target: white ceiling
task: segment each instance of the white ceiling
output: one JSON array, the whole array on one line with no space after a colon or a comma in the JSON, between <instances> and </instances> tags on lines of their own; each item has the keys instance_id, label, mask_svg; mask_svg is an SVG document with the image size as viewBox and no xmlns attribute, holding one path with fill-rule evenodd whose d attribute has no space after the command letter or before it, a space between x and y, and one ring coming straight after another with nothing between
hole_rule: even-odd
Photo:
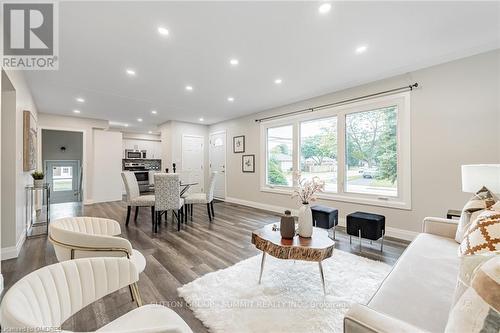
<instances>
[{"instance_id":1,"label":"white ceiling","mask_svg":"<svg viewBox=\"0 0 500 333\"><path fill-rule=\"evenodd\" d=\"M359 84L500 47L500 2L336 2L328 15L318 14L319 2L130 2L60 2L60 66L58 71L26 71L39 111L74 116L73 109L81 110L80 117L89 117L130 124L129 130L141 131L154 130L155 126L168 120L195 122L201 117L209 124L324 94ZM158 26L167 27L170 33L167 38L157 32ZM354 50L361 45L368 45L367 51L359 56ZM138 75L130 78L125 72L125 68L133 68ZM238 67L232 67L228 61L233 57L239 60ZM273 84L277 77L284 79L281 85ZM194 91L186 92L185 85L193 85ZM75 97L84 97L85 103L76 102ZM228 95L236 98L232 104L227 101ZM153 108L159 112L156 116L150 115ZM145 119L142 123L136 122L138 117Z\"/></svg>"}]
</instances>

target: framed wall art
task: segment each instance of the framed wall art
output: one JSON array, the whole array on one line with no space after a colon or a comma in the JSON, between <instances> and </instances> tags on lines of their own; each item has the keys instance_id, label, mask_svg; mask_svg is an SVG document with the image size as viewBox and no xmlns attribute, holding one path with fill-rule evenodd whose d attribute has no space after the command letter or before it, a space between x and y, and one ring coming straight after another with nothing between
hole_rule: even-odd
<instances>
[{"instance_id":1,"label":"framed wall art","mask_svg":"<svg viewBox=\"0 0 500 333\"><path fill-rule=\"evenodd\" d=\"M33 115L30 111L23 111L23 171L31 171L36 169L37 163L37 127L36 120Z\"/></svg>"},{"instance_id":2,"label":"framed wall art","mask_svg":"<svg viewBox=\"0 0 500 333\"><path fill-rule=\"evenodd\" d=\"M242 172L247 173L254 173L255 171L255 155L251 154L253 155L243 155L242 158Z\"/></svg>"},{"instance_id":3,"label":"framed wall art","mask_svg":"<svg viewBox=\"0 0 500 333\"><path fill-rule=\"evenodd\" d=\"M244 153L245 151L245 136L235 136L237 137L233 137L233 152L236 153Z\"/></svg>"}]
</instances>

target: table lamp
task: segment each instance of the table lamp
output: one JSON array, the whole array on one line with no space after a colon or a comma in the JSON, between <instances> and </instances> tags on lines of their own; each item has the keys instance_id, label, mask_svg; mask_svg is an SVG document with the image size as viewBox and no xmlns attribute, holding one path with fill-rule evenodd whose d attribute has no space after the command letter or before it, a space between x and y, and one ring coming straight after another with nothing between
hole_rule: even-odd
<instances>
[{"instance_id":1,"label":"table lamp","mask_svg":"<svg viewBox=\"0 0 500 333\"><path fill-rule=\"evenodd\" d=\"M492 192L497 194L500 193L500 164L476 164L474 165L462 165L462 191L469 193L475 193L479 190L484 186Z\"/></svg>"}]
</instances>

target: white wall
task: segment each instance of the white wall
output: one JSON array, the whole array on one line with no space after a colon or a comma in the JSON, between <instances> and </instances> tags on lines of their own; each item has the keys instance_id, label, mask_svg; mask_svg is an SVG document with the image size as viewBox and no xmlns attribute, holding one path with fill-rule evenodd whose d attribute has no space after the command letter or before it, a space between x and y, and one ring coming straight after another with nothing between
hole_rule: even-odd
<instances>
[{"instance_id":1,"label":"white wall","mask_svg":"<svg viewBox=\"0 0 500 333\"><path fill-rule=\"evenodd\" d=\"M16 145L11 143L16 136L16 131L20 130L14 126L9 126L9 124L15 124L16 120L16 93L11 83L4 72L2 72L2 85L1 110L1 122L3 126L1 133L2 138L1 142L2 146L1 173L1 207L2 205L1 214L1 236L2 240L0 244L11 249L11 254L6 257L11 257L17 253L16 244L17 239L16 222L16 203L17 197L12 193L16 193L17 179L16 175L17 171L16 166Z\"/></svg>"},{"instance_id":2,"label":"white wall","mask_svg":"<svg viewBox=\"0 0 500 333\"><path fill-rule=\"evenodd\" d=\"M204 167L205 171L204 174L205 188L208 181L209 173L208 162L208 126L204 125L173 121L162 124L160 127L162 146L162 169L169 168L169 172L172 172L172 163L176 163L176 167L177 171L182 170L182 139L183 135L192 135L204 137Z\"/></svg>"},{"instance_id":3,"label":"white wall","mask_svg":"<svg viewBox=\"0 0 500 333\"><path fill-rule=\"evenodd\" d=\"M438 216L443 217L448 209L460 209L470 194L461 193L460 165L472 163L500 163L500 50L483 54L420 70L395 77L277 108L249 116L220 123L209 127L210 131L227 130L227 200L272 209L297 208L296 202L287 195L261 192L259 188L260 142L259 124L255 122L256 118L292 111L407 85L418 82L420 87L411 94L412 211L333 201L319 201L319 203L339 208L340 219L344 219L346 214L360 210L386 215L387 235L409 239L421 230L421 221L426 216ZM256 154L256 173L241 173L241 154L232 153L232 138L238 135L246 135L246 154Z\"/></svg>"},{"instance_id":4,"label":"white wall","mask_svg":"<svg viewBox=\"0 0 500 333\"><path fill-rule=\"evenodd\" d=\"M14 158L15 162L15 192L9 194L15 196L15 220L1 220L2 234L2 260L10 258L17 257L25 238L25 196L24 187L33 182L29 172L23 172L23 110L30 110L37 119L37 109L24 77L22 71L4 71L16 92L16 97L15 116L8 125L15 127L13 133L15 137L9 137L9 147L15 151L12 153L2 150L2 165L5 158ZM10 231L7 235L3 234L6 229Z\"/></svg>"},{"instance_id":5,"label":"white wall","mask_svg":"<svg viewBox=\"0 0 500 333\"><path fill-rule=\"evenodd\" d=\"M121 161L122 155L122 132L116 132L93 129L94 149L94 171L92 180L93 182L93 202L100 202L117 201L122 200L122 181L121 177L122 165Z\"/></svg>"}]
</instances>

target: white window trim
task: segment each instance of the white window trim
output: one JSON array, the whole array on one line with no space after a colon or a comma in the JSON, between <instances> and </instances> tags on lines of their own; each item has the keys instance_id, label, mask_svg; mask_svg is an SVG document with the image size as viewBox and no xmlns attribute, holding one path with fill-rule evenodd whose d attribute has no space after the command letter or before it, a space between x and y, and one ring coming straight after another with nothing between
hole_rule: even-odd
<instances>
[{"instance_id":1,"label":"white window trim","mask_svg":"<svg viewBox=\"0 0 500 333\"><path fill-rule=\"evenodd\" d=\"M293 156L294 170L298 169L300 146L300 122L334 116L337 116L338 175L338 192L320 193L316 197L326 200L338 201L409 210L411 209L411 127L410 92L404 92L370 99L348 104L270 121L262 122L260 126L261 143L260 156L260 191L287 195L291 195L294 187L280 186L271 186L267 184L267 129L280 126L293 125ZM345 142L345 116L348 114L386 107L390 105L398 105L397 127L398 149L397 153L398 159L398 197L386 197L367 194L344 192Z\"/></svg>"}]
</instances>

